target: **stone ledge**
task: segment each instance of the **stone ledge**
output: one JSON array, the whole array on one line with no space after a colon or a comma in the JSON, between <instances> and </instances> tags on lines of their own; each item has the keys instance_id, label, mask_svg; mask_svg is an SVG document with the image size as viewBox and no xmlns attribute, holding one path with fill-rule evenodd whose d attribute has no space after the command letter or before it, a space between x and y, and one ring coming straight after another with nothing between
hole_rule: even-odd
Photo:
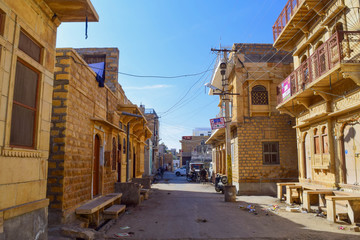
<instances>
[{"instance_id":1,"label":"stone ledge","mask_svg":"<svg viewBox=\"0 0 360 240\"><path fill-rule=\"evenodd\" d=\"M49 204L49 199L41 199L43 200L39 200L16 206L1 210L0 213L4 214L3 215L3 220L6 220L23 214L39 209L47 207Z\"/></svg>"}]
</instances>

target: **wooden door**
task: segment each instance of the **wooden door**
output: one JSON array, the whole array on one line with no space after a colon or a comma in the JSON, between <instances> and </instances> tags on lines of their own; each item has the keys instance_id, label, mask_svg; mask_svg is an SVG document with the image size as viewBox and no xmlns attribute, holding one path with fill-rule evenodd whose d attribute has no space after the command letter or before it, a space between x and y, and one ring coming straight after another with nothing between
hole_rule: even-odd
<instances>
[{"instance_id":1,"label":"wooden door","mask_svg":"<svg viewBox=\"0 0 360 240\"><path fill-rule=\"evenodd\" d=\"M311 151L310 136L308 133L305 137L304 150L305 163L306 171L306 178L308 179L312 179L312 172L311 155Z\"/></svg>"},{"instance_id":2,"label":"wooden door","mask_svg":"<svg viewBox=\"0 0 360 240\"><path fill-rule=\"evenodd\" d=\"M95 135L94 151L93 172L93 186L92 184L93 192L93 196L95 196L99 195L99 175L100 149L100 139L98 135Z\"/></svg>"},{"instance_id":3,"label":"wooden door","mask_svg":"<svg viewBox=\"0 0 360 240\"><path fill-rule=\"evenodd\" d=\"M344 130L344 143L346 174L346 183L349 184L359 184L360 180L360 128L360 124L358 123L354 125L347 125Z\"/></svg>"},{"instance_id":4,"label":"wooden door","mask_svg":"<svg viewBox=\"0 0 360 240\"><path fill-rule=\"evenodd\" d=\"M122 151L121 147L122 147L120 143L120 138L118 138L118 150L117 152L118 156L117 160L118 158L118 163L117 161L118 166L117 170L118 178L117 182L121 182L121 167L122 155Z\"/></svg>"}]
</instances>

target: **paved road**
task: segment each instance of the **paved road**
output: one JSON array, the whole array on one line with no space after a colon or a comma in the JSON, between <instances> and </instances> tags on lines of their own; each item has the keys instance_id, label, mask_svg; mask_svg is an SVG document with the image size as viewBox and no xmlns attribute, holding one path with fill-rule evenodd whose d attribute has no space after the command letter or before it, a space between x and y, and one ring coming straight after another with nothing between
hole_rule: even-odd
<instances>
[{"instance_id":1,"label":"paved road","mask_svg":"<svg viewBox=\"0 0 360 240\"><path fill-rule=\"evenodd\" d=\"M113 236L117 233L131 233L131 237L120 237L125 239L249 239L360 239L360 233L355 233L348 230L339 230L339 224L333 224L322 218L310 213L292 213L285 211L285 205L270 197L245 196L237 197L237 203L225 203L223 195L214 191L214 187L210 184L188 183L184 177L177 177L172 173L165 173L164 180L159 183L153 185L150 199L145 201L138 207L129 209L127 213L120 217L115 224L107 232L107 236ZM276 212L264 210L275 204L279 204L280 208ZM245 208L250 204L255 205L256 213L251 213ZM125 226L130 226L128 230L121 230Z\"/></svg>"}]
</instances>

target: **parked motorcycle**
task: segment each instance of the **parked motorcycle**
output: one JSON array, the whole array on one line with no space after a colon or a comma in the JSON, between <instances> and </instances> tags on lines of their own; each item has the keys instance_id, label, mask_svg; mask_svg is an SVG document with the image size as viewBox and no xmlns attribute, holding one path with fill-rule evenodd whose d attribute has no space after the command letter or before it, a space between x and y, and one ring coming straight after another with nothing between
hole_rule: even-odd
<instances>
[{"instance_id":1,"label":"parked motorcycle","mask_svg":"<svg viewBox=\"0 0 360 240\"><path fill-rule=\"evenodd\" d=\"M224 192L224 186L228 183L228 179L227 176L222 176L219 174L218 173L215 179L215 188L216 192L220 192L220 190L223 194Z\"/></svg>"},{"instance_id":2,"label":"parked motorcycle","mask_svg":"<svg viewBox=\"0 0 360 240\"><path fill-rule=\"evenodd\" d=\"M187 174L186 180L189 182L200 182L200 175L195 171L193 172L189 172L191 173Z\"/></svg>"}]
</instances>

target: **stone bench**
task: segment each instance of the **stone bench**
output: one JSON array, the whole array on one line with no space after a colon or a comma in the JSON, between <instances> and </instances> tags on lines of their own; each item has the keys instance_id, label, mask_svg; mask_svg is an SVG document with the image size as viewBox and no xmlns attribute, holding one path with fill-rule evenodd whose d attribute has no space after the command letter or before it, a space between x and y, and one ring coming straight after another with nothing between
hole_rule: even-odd
<instances>
[{"instance_id":1,"label":"stone bench","mask_svg":"<svg viewBox=\"0 0 360 240\"><path fill-rule=\"evenodd\" d=\"M283 186L294 185L299 184L295 182L280 182L282 183L277 183L277 197L280 201L282 199L283 195Z\"/></svg>"},{"instance_id":2,"label":"stone bench","mask_svg":"<svg viewBox=\"0 0 360 240\"><path fill-rule=\"evenodd\" d=\"M133 182L118 182L116 183L115 184L115 192L123 193L122 199L121 200L122 204L124 204L127 206L136 206L140 204L141 202L141 197L140 190L142 187L141 185Z\"/></svg>"},{"instance_id":3,"label":"stone bench","mask_svg":"<svg viewBox=\"0 0 360 240\"><path fill-rule=\"evenodd\" d=\"M119 214L125 211L126 207L125 205L112 205L112 206L104 210L104 218L107 219L117 219Z\"/></svg>"},{"instance_id":4,"label":"stone bench","mask_svg":"<svg viewBox=\"0 0 360 240\"><path fill-rule=\"evenodd\" d=\"M94 199L77 208L76 207L75 213L80 216L85 218L88 219L90 224L95 226L95 227L99 226L104 210L105 209L114 205L115 204L120 204L121 202L122 193L113 193L102 196L101 196Z\"/></svg>"},{"instance_id":5,"label":"stone bench","mask_svg":"<svg viewBox=\"0 0 360 240\"><path fill-rule=\"evenodd\" d=\"M339 201L347 201L347 211L348 217L351 223L353 224L360 223L360 194L342 193L341 194L341 195L330 196L326 196L325 198L326 202L327 214L327 220L334 222L336 222L336 202Z\"/></svg>"},{"instance_id":6,"label":"stone bench","mask_svg":"<svg viewBox=\"0 0 360 240\"><path fill-rule=\"evenodd\" d=\"M297 198L301 203L301 198L302 186L300 185L286 185L286 203L288 204L292 204ZM296 195L294 194L294 190L296 191Z\"/></svg>"},{"instance_id":7,"label":"stone bench","mask_svg":"<svg viewBox=\"0 0 360 240\"><path fill-rule=\"evenodd\" d=\"M318 195L319 197L319 207L323 207L326 205L325 198L325 197L329 195L333 195L333 189L317 189L315 190L303 190L302 197L302 208L309 212L311 211L311 205L310 207L311 201L311 196L314 195Z\"/></svg>"},{"instance_id":8,"label":"stone bench","mask_svg":"<svg viewBox=\"0 0 360 240\"><path fill-rule=\"evenodd\" d=\"M140 189L140 194L144 196L144 200L147 200L149 197L150 190L148 189Z\"/></svg>"}]
</instances>

